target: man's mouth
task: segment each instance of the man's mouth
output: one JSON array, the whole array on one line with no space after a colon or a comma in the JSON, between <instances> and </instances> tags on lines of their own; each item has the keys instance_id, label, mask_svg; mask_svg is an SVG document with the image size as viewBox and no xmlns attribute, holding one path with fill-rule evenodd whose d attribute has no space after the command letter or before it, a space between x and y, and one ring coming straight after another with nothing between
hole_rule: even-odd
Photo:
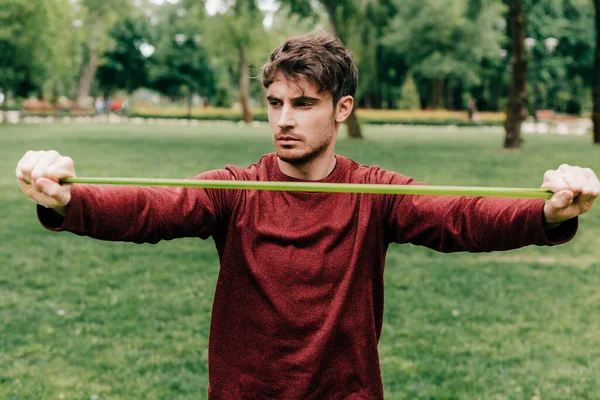
<instances>
[{"instance_id":1,"label":"man's mouth","mask_svg":"<svg viewBox=\"0 0 600 400\"><path fill-rule=\"evenodd\" d=\"M299 141L301 140L297 138L292 136L286 135L282 135L284 136L280 136L276 137L277 142L278 141L287 142Z\"/></svg>"}]
</instances>

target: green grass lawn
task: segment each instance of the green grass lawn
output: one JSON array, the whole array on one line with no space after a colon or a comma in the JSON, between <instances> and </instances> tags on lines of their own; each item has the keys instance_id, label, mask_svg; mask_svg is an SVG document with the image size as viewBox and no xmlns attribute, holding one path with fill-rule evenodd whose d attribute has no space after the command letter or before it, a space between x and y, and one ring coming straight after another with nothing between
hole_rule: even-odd
<instances>
[{"instance_id":1,"label":"green grass lawn","mask_svg":"<svg viewBox=\"0 0 600 400\"><path fill-rule=\"evenodd\" d=\"M17 160L29 149L55 149L74 158L78 176L109 176L183 178L230 163L245 166L272 150L268 128L206 123L199 127L112 125L0 125L0 354L0 399L201 399L207 397L207 346L211 306L219 265L213 242L196 239L185 239L150 245L102 242L70 234L48 232L38 224L34 204L23 196L13 175ZM391 245L386 264L386 307L383 332L379 348L386 399L598 399L600 388L600 211L596 208L580 219L580 231L574 241L559 247L530 247L509 252L447 255L409 245ZM600 173L600 147L592 147L590 137L528 136L522 152L503 152L501 133L477 130L430 130L384 127L365 127L365 142L341 138L336 151L364 164L374 164L409 175L433 185L540 187L544 172L563 163L589 166Z\"/></svg>"}]
</instances>

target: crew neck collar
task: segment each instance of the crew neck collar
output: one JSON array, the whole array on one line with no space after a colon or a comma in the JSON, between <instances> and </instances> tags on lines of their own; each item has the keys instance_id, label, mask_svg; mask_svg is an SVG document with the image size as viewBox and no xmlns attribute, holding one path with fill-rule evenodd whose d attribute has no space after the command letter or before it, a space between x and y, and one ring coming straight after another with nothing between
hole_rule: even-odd
<instances>
[{"instance_id":1,"label":"crew neck collar","mask_svg":"<svg viewBox=\"0 0 600 400\"><path fill-rule=\"evenodd\" d=\"M314 182L318 183L339 182L343 179L343 169L344 157L337 155L333 156L336 158L336 163L334 168L328 176L319 180L306 180L292 177L287 175L282 172L277 161L277 157L276 153L272 153L269 158L269 174L272 180L276 181L299 182Z\"/></svg>"}]
</instances>

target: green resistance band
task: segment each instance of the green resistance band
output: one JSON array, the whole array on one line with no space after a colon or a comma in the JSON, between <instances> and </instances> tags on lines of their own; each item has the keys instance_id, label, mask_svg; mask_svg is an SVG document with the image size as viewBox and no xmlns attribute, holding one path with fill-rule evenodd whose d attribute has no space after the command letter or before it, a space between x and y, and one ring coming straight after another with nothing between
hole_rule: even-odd
<instances>
[{"instance_id":1,"label":"green resistance band","mask_svg":"<svg viewBox=\"0 0 600 400\"><path fill-rule=\"evenodd\" d=\"M90 177L66 178L59 181L60 183L79 184L98 184L121 185L150 186L167 186L214 189L263 190L278 191L348 193L426 195L470 196L483 197L532 198L550 199L554 195L551 191L543 189L520 188L479 187L445 186L411 185L363 184L293 182L207 180L173 179L126 178Z\"/></svg>"}]
</instances>

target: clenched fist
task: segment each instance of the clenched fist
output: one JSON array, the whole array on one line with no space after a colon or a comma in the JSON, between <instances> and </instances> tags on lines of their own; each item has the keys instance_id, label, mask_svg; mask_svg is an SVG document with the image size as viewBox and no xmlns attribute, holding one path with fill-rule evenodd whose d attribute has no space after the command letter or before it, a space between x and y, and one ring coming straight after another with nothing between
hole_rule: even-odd
<instances>
[{"instance_id":1,"label":"clenched fist","mask_svg":"<svg viewBox=\"0 0 600 400\"><path fill-rule=\"evenodd\" d=\"M546 201L544 208L544 213L547 223L552 224L556 224L575 217L588 211L592 206L597 197L600 195L600 182L595 174L591 169L563 164L556 170L550 170L545 173L542 189L548 189L555 193L551 199Z\"/></svg>"},{"instance_id":2,"label":"clenched fist","mask_svg":"<svg viewBox=\"0 0 600 400\"><path fill-rule=\"evenodd\" d=\"M28 151L17 164L16 175L22 190L25 194L36 202L40 204L53 209L60 214L66 216L67 207L71 199L71 184L58 184L60 179L75 177L74 165L73 160L69 157L64 157L52 149L51 151Z\"/></svg>"}]
</instances>

